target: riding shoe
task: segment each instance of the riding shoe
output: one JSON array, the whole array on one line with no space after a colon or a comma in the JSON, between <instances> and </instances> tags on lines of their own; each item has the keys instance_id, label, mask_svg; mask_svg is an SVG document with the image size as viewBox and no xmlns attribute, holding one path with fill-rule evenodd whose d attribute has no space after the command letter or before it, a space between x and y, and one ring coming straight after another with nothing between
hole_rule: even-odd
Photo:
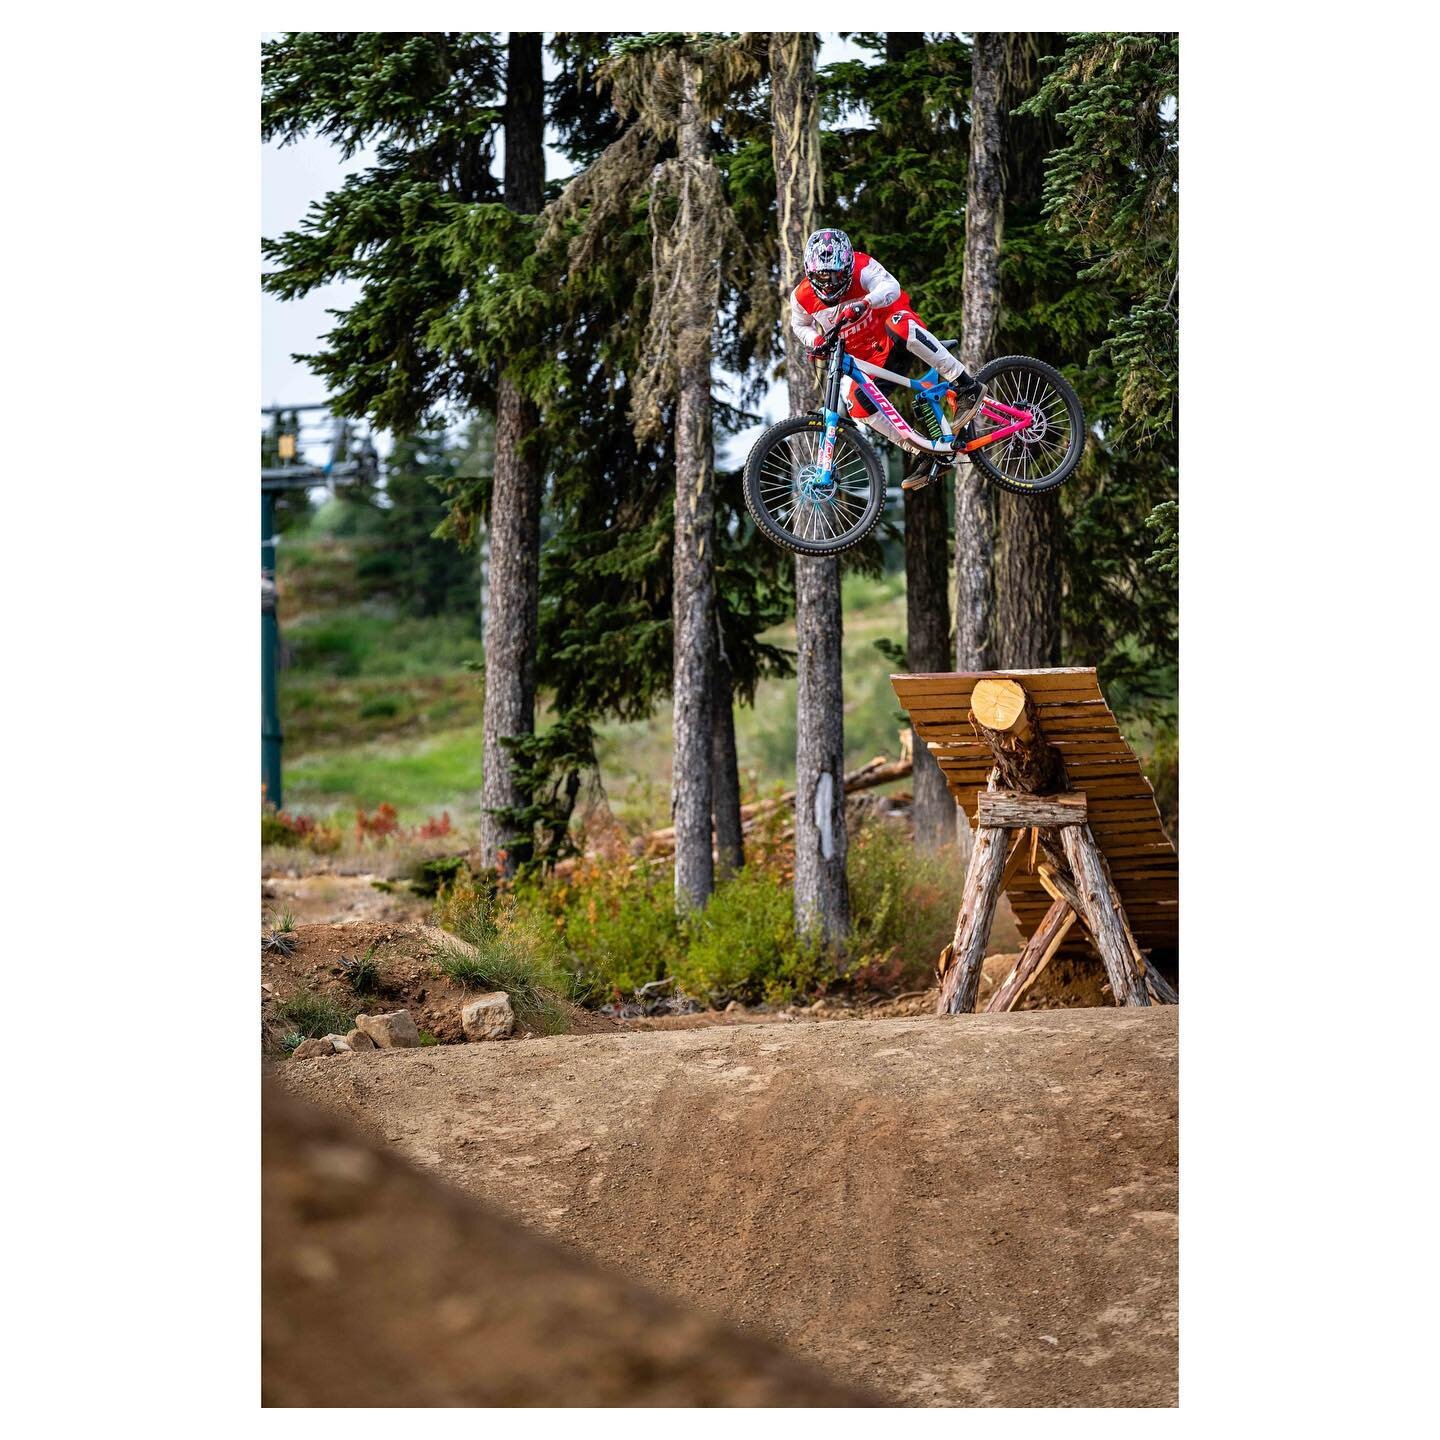
<instances>
[{"instance_id":1,"label":"riding shoe","mask_svg":"<svg viewBox=\"0 0 1440 1440\"><path fill-rule=\"evenodd\" d=\"M943 457L933 452L922 452L914 456L905 476L901 482L901 488L906 491L915 491L926 487L939 477L940 471L953 465L953 457Z\"/></svg>"},{"instance_id":2,"label":"riding shoe","mask_svg":"<svg viewBox=\"0 0 1440 1440\"><path fill-rule=\"evenodd\" d=\"M953 428L958 430L970 421L978 408L983 398L985 387L979 381L972 380L967 383L963 382L955 382L947 392L945 397L947 406L950 410Z\"/></svg>"}]
</instances>

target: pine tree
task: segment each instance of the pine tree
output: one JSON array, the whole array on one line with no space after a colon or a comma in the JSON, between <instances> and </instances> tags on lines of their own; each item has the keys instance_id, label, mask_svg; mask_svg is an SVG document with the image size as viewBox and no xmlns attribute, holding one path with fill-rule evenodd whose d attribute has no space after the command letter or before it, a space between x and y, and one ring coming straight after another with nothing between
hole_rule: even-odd
<instances>
[{"instance_id":1,"label":"pine tree","mask_svg":"<svg viewBox=\"0 0 1440 1440\"><path fill-rule=\"evenodd\" d=\"M906 666L916 673L944 672L950 666L949 539L945 489L938 483L920 490L904 492L907 625ZM947 782L925 741L912 729L912 817L916 845L931 850L953 842L956 832L956 809ZM925 132L927 121L922 91L913 86L899 96L892 116L880 116L879 136L887 147L915 144ZM886 32L885 63L906 72L912 62L924 60L925 38L915 32Z\"/></svg>"},{"instance_id":2,"label":"pine tree","mask_svg":"<svg viewBox=\"0 0 1440 1440\"><path fill-rule=\"evenodd\" d=\"M313 206L300 229L263 245L275 267L263 282L282 299L302 295L339 276L361 281L361 298L338 319L321 354L305 358L328 383L336 410L403 433L425 423L446 405L496 412L495 508L489 547L492 633L487 638L485 797L482 848L487 860L510 869L525 856L529 837L496 810L524 808L525 798L513 775L510 744L533 733L539 474L532 448L536 417L524 390L527 368L537 364L535 334L522 323L539 308L517 277L532 246L524 215L539 208L543 178L539 35L513 35L505 47L490 33L296 32L264 45L262 132L285 143L313 130L332 139L347 158L368 145L377 147L376 163ZM492 284L475 287L475 252L484 253ZM492 171L501 134L506 140L503 190Z\"/></svg>"},{"instance_id":3,"label":"pine tree","mask_svg":"<svg viewBox=\"0 0 1440 1440\"><path fill-rule=\"evenodd\" d=\"M1055 494L1024 496L1005 491L996 496L994 664L1002 668L1038 668L1059 665L1063 656L1061 623L1063 523L1060 497ZM1038 220L1044 157L1061 138L1052 120L1012 112L1035 92L1042 57L1054 53L1063 42L1063 36L1020 32L1006 35L1002 92L1005 226L1012 234ZM1002 263L1003 307L997 343L1000 353L1010 353L1004 315L1011 307L1013 282L1007 282Z\"/></svg>"},{"instance_id":4,"label":"pine tree","mask_svg":"<svg viewBox=\"0 0 1440 1440\"><path fill-rule=\"evenodd\" d=\"M1044 59L1040 87L1017 111L1051 126L1043 160L1042 212L1020 240L1015 262L1017 302L1009 321L1030 345L1064 349L1071 364L1067 368L1094 425L1079 476L1061 491L1065 587L1062 611L1067 662L1096 665L1116 712L1169 721L1176 699L1178 594L1173 552L1178 474L1176 419L1178 359L1178 38L1172 33L1086 33L1066 36L1060 57ZM1062 268L1071 280L1059 286L1044 273Z\"/></svg>"},{"instance_id":5,"label":"pine tree","mask_svg":"<svg viewBox=\"0 0 1440 1440\"><path fill-rule=\"evenodd\" d=\"M479 579L475 557L435 534L447 517L442 492L456 472L467 447L454 441L438 427L395 438L384 466L385 507L380 513L379 550L360 560L359 578L383 576L389 589L406 612L414 616L463 615L479 620Z\"/></svg>"},{"instance_id":6,"label":"pine tree","mask_svg":"<svg viewBox=\"0 0 1440 1440\"><path fill-rule=\"evenodd\" d=\"M715 884L712 833L717 687L717 625L714 442L711 383L714 334L720 311L723 257L740 243L712 154L712 122L732 85L759 69L746 50L722 37L664 33L620 42L603 68L618 110L634 122L572 186L556 212L561 216L588 205L583 253L602 244L603 228L644 185L652 243L645 348L632 405L637 437L645 442L672 434L675 478L673 569L673 804L676 902L680 909L704 906ZM674 155L655 163L661 148L674 144Z\"/></svg>"},{"instance_id":7,"label":"pine tree","mask_svg":"<svg viewBox=\"0 0 1440 1440\"><path fill-rule=\"evenodd\" d=\"M969 163L964 256L964 290L961 359L972 374L994 355L1000 320L1000 257L1003 227L1003 169L1002 94L1005 66L1005 36L991 32L977 32L973 40ZM994 664L994 552L995 510L992 492L975 467L960 465L956 471L955 547L957 584L956 665L961 670L985 670Z\"/></svg>"},{"instance_id":8,"label":"pine tree","mask_svg":"<svg viewBox=\"0 0 1440 1440\"><path fill-rule=\"evenodd\" d=\"M497 382L493 490L490 509L488 609L485 639L484 755L480 846L482 862L508 875L530 858L531 834L506 812L523 809L531 800L512 753L513 742L534 735L540 534L541 470L534 443L539 424L538 409L517 378L503 367ZM540 34L513 32L508 36L504 133L504 203L519 214L534 214L541 209L544 182L543 87Z\"/></svg>"},{"instance_id":9,"label":"pine tree","mask_svg":"<svg viewBox=\"0 0 1440 1440\"><path fill-rule=\"evenodd\" d=\"M837 946L849 938L850 922L845 821L841 598L839 560L795 557L796 622L798 651L795 860L794 901L797 927ZM776 32L770 36L771 99L781 272L793 286L802 272L804 242L817 221L821 194L819 119L815 72L815 37L810 33ZM818 399L809 361L788 326L784 330L792 414L815 408Z\"/></svg>"}]
</instances>

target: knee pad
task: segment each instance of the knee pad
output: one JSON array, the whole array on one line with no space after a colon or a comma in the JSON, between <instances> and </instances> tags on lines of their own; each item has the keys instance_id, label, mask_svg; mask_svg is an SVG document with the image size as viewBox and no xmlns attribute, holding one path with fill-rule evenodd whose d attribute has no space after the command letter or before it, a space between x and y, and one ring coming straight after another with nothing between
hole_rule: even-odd
<instances>
[{"instance_id":1,"label":"knee pad","mask_svg":"<svg viewBox=\"0 0 1440 1440\"><path fill-rule=\"evenodd\" d=\"M855 384L850 377L846 375L843 385L843 398L848 414L856 420L864 421L875 412L875 408Z\"/></svg>"},{"instance_id":2,"label":"knee pad","mask_svg":"<svg viewBox=\"0 0 1440 1440\"><path fill-rule=\"evenodd\" d=\"M910 328L912 324L920 326L919 318L912 310L900 308L887 314L885 318L885 329L892 339L904 345L908 345L910 337Z\"/></svg>"}]
</instances>

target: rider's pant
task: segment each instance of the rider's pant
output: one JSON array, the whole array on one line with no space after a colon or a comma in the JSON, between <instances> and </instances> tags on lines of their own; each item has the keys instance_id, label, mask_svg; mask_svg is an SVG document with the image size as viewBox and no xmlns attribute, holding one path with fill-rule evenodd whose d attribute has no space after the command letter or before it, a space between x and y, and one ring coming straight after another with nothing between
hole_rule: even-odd
<instances>
[{"instance_id":1,"label":"rider's pant","mask_svg":"<svg viewBox=\"0 0 1440 1440\"><path fill-rule=\"evenodd\" d=\"M871 362L883 368L891 368L891 362L899 345L937 371L946 381L968 378L962 364L925 328L917 315L907 308L899 307L885 316L885 327L892 343L883 355ZM895 444L909 448L893 425L859 390L854 381L848 375L844 381L844 398L850 415ZM874 384L888 395L893 387L878 378L871 377Z\"/></svg>"},{"instance_id":2,"label":"rider's pant","mask_svg":"<svg viewBox=\"0 0 1440 1440\"><path fill-rule=\"evenodd\" d=\"M885 316L885 327L892 340L901 344L913 355L934 368L944 380L953 381L966 375L963 366L925 327L918 316L908 308L898 307Z\"/></svg>"}]
</instances>

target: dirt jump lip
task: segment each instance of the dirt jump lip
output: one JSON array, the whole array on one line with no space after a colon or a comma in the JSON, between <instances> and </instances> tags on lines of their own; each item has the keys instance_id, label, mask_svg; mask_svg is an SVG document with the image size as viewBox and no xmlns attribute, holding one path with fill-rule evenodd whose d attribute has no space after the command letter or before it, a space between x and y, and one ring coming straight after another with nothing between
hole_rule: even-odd
<instances>
[{"instance_id":1,"label":"dirt jump lip","mask_svg":"<svg viewBox=\"0 0 1440 1440\"><path fill-rule=\"evenodd\" d=\"M1177 1399L1177 1009L1158 1007L879 1020L860 1024L632 1032L287 1062L276 1069L287 1088L348 1115L414 1163L531 1226L671 1298L724 1318L900 1405L1169 1406Z\"/></svg>"},{"instance_id":2,"label":"dirt jump lip","mask_svg":"<svg viewBox=\"0 0 1440 1440\"><path fill-rule=\"evenodd\" d=\"M339 1118L267 1084L264 1106L262 1402L268 1406L872 1406L878 1397L825 1376L817 1367L690 1307L674 1305L622 1276L612 1274L425 1174Z\"/></svg>"}]
</instances>

